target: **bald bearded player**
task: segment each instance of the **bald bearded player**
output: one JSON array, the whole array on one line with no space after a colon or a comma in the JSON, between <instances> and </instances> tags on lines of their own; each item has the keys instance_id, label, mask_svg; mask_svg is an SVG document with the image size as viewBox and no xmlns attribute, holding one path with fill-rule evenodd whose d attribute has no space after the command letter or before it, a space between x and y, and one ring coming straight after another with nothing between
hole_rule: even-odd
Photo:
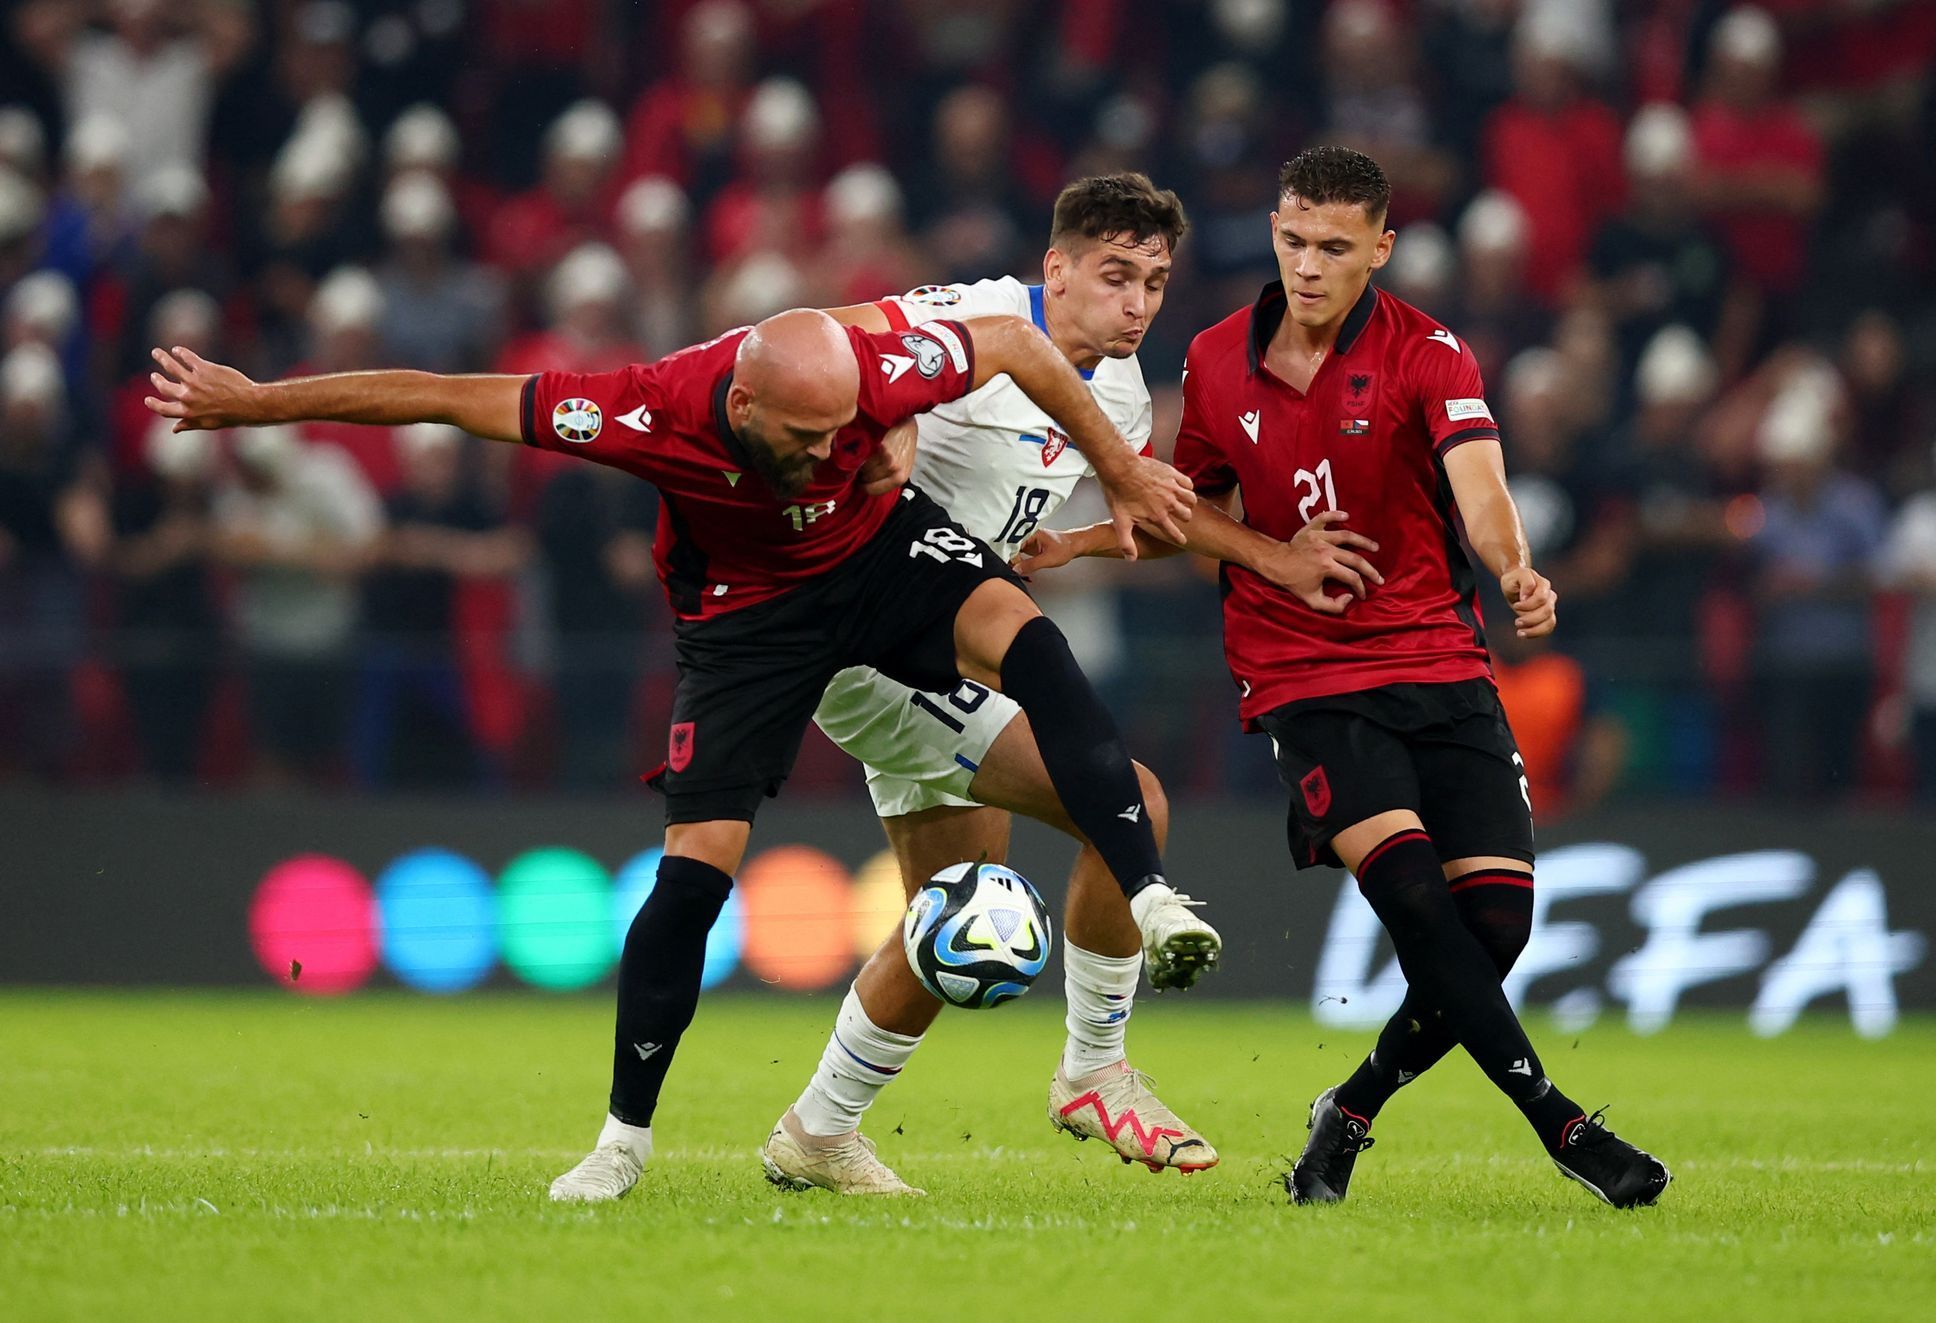
<instances>
[{"instance_id":1,"label":"bald bearded player","mask_svg":"<svg viewBox=\"0 0 1936 1323\"><path fill-rule=\"evenodd\" d=\"M554 1200L618 1199L636 1183L652 1151L652 1122L667 1070L697 1006L706 935L727 898L760 801L779 793L825 685L841 669L862 664L920 690L950 692L966 679L1009 695L1028 717L1056 795L1142 914L1172 902L1139 780L1121 738L1055 625L1038 611L1002 558L913 487L900 487L882 443L893 426L1006 374L1054 420L1098 473L1126 556L1134 556L1134 528L1179 542L1193 502L1189 481L1161 461L1139 456L1106 418L1073 367L1028 321L1010 315L935 322L885 335L841 326L823 313L797 309L658 360L608 373L450 376L411 371L353 372L263 384L183 349L156 350L149 409L188 430L325 420L388 426L429 421L602 462L654 483L662 500L654 563L675 611L679 678L663 781L668 820L657 884L630 927L621 956L610 1112L591 1154L551 1185Z\"/></svg>"}]
</instances>

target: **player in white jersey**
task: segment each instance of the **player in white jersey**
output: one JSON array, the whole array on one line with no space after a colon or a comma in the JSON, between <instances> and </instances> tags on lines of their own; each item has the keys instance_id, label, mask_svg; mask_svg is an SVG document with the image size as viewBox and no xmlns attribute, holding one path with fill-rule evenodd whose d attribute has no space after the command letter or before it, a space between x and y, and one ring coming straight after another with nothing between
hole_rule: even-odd
<instances>
[{"instance_id":1,"label":"player in white jersey","mask_svg":"<svg viewBox=\"0 0 1936 1323\"><path fill-rule=\"evenodd\" d=\"M859 759L910 895L939 869L965 859L1004 860L1011 812L1024 813L1082 839L1054 795L1027 719L1010 699L967 681L946 697L909 689L865 667L842 672L826 690L815 720L836 743ZM832 312L842 321L876 332L906 331L925 320L1005 314L1029 317L1086 378L1104 412L1134 447L1148 454L1153 408L1135 354L1162 302L1176 246L1188 227L1179 200L1138 173L1077 180L1058 197L1041 286L1008 278L936 287ZM1051 1124L1079 1138L1102 1137L1127 1161L1194 1172L1217 1164L1216 1151L1151 1092L1148 1080L1125 1059L1124 1031L1144 963L1156 988L1187 987L1218 959L1220 938L1170 887L1152 885L1128 901L1095 851L1085 843L1072 872L1063 927L1068 1039L1049 1086ZM882 1194L911 1192L858 1134L860 1116L905 1064L941 1007L909 971L896 930L872 957L848 993L813 1080L775 1128L762 1154L767 1174L776 1184ZM913 480L969 531L1008 558L1069 496L1090 467L1009 379L998 378L966 397L920 416ZM1217 511L1188 524L1189 549L1242 563L1298 592L1314 592L1334 573L1336 543L1321 532L1283 544L1260 537ZM1155 776L1137 765L1159 844L1167 831L1167 803Z\"/></svg>"}]
</instances>

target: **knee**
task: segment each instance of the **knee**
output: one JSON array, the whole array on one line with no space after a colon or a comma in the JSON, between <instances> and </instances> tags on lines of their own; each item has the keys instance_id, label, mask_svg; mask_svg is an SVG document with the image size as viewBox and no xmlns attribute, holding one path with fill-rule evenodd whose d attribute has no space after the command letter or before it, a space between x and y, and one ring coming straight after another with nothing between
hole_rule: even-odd
<instances>
[{"instance_id":1,"label":"knee","mask_svg":"<svg viewBox=\"0 0 1936 1323\"><path fill-rule=\"evenodd\" d=\"M1533 915L1533 891L1530 885L1509 883L1471 886L1455 893L1460 919L1489 955L1502 979L1509 973L1529 941Z\"/></svg>"},{"instance_id":2,"label":"knee","mask_svg":"<svg viewBox=\"0 0 1936 1323\"><path fill-rule=\"evenodd\" d=\"M1150 823L1159 849L1166 847L1170 813L1166 792L1159 778L1143 764L1136 762L1135 767Z\"/></svg>"}]
</instances>

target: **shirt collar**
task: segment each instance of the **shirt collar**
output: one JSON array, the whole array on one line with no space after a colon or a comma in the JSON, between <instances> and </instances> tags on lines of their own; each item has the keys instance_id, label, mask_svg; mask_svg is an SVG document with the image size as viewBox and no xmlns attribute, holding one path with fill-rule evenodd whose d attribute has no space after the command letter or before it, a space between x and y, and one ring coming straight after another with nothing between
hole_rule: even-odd
<instances>
[{"instance_id":1,"label":"shirt collar","mask_svg":"<svg viewBox=\"0 0 1936 1323\"><path fill-rule=\"evenodd\" d=\"M1049 333L1046 324L1044 303L1045 299L1045 291L1043 285L1026 286L1029 296L1031 317L1034 324L1046 337ZM1095 369L1079 369L1078 374L1086 382L1094 377Z\"/></svg>"},{"instance_id":2,"label":"shirt collar","mask_svg":"<svg viewBox=\"0 0 1936 1323\"><path fill-rule=\"evenodd\" d=\"M735 375L730 368L720 378L714 388L712 396L712 410L715 429L727 452L737 460L746 463L750 463L750 457L743 443L737 436L729 421L727 400Z\"/></svg>"},{"instance_id":3,"label":"shirt collar","mask_svg":"<svg viewBox=\"0 0 1936 1323\"><path fill-rule=\"evenodd\" d=\"M1287 297L1282 280L1276 280L1265 285L1252 309L1248 343L1249 368L1253 374L1259 371L1268 348L1286 313ZM1349 353L1362 334L1378 306L1379 294L1376 285L1368 282L1365 290L1344 319L1336 344L1337 353Z\"/></svg>"}]
</instances>

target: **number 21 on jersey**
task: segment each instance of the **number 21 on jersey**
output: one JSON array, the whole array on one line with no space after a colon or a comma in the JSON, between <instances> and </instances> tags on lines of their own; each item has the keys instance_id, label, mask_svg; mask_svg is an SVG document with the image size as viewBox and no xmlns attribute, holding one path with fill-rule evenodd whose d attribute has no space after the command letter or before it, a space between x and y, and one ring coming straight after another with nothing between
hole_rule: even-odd
<instances>
[{"instance_id":1,"label":"number 21 on jersey","mask_svg":"<svg viewBox=\"0 0 1936 1323\"><path fill-rule=\"evenodd\" d=\"M1332 476L1331 461L1327 458L1319 463L1315 470L1298 470L1293 480L1302 494L1297 508L1299 521L1307 522L1321 510L1334 511L1339 508Z\"/></svg>"}]
</instances>

